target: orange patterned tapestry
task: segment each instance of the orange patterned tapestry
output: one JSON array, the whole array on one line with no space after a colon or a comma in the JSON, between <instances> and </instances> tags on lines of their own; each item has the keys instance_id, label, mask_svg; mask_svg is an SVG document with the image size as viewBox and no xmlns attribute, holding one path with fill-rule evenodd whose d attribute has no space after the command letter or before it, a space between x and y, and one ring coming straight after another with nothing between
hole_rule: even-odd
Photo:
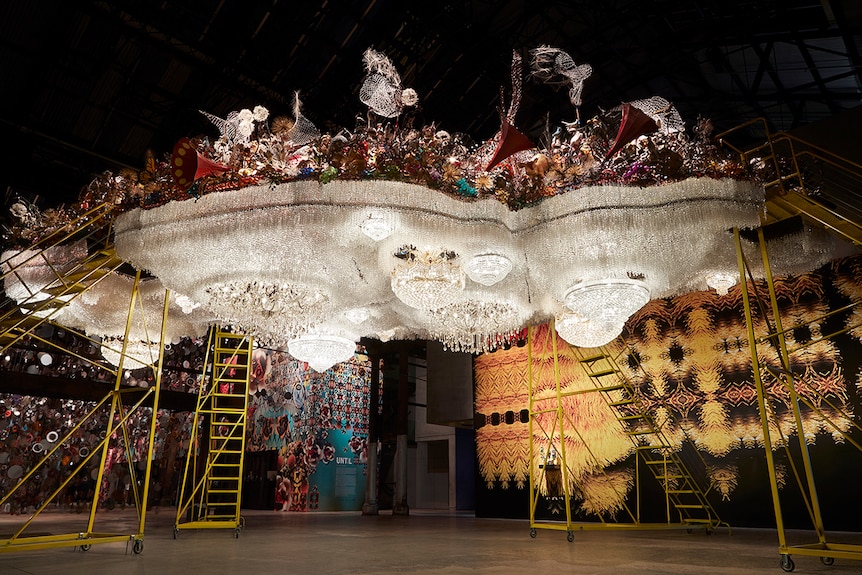
<instances>
[{"instance_id":1,"label":"orange patterned tapestry","mask_svg":"<svg viewBox=\"0 0 862 575\"><path fill-rule=\"evenodd\" d=\"M478 356L475 361L477 430L476 435L479 471L488 489L526 489L531 471L539 480L537 488L545 496L560 488L551 484L537 466L564 440L567 464L571 471L570 491L585 512L599 514L616 512L632 483L631 471L622 465L633 448L613 413L596 393L572 394L567 393L592 386L568 344L545 326L533 327L529 344ZM679 443L687 435L702 453L725 501L731 501L738 482L738 456L764 445L741 292L738 286L722 297L713 292L696 292L673 298L653 300L628 321L624 337L628 350L621 365L656 419L663 424L666 436ZM862 305L828 316L828 312L862 300L862 256L838 260L810 274L776 279L775 284L788 348L805 345L791 355L792 370L796 375L798 392L824 412L827 419L803 406L803 431L807 444L840 443L851 429L862 389L862 326ZM770 436L778 444L795 432L787 391L779 380L779 354L766 343L757 346L764 384L771 393L775 420ZM529 424L531 371L533 386L533 464L531 470ZM555 416L557 369L564 415L562 426ZM755 311L755 331L758 337L767 334L767 322ZM819 341L822 337L852 327L844 337ZM765 286L758 282L757 288L769 302Z\"/></svg>"}]
</instances>

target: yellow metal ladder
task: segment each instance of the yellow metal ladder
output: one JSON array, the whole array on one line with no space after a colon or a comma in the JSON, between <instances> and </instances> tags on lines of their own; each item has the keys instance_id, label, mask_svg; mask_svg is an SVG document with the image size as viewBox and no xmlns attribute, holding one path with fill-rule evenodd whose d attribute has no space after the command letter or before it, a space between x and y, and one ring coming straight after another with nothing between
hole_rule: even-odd
<instances>
[{"instance_id":1,"label":"yellow metal ladder","mask_svg":"<svg viewBox=\"0 0 862 575\"><path fill-rule=\"evenodd\" d=\"M617 358L606 345L589 350L574 348L581 366L625 430L633 443L639 462L643 462L654 478L662 485L666 499L668 524L678 518L680 525L692 527L699 526L711 531L722 523L717 513L707 496L713 486L705 473L699 478L694 475L692 464L687 462L680 451L670 442L638 394L634 386L618 365ZM628 349L624 346L621 353Z\"/></svg>"},{"instance_id":2,"label":"yellow metal ladder","mask_svg":"<svg viewBox=\"0 0 862 575\"><path fill-rule=\"evenodd\" d=\"M531 536L535 537L537 528L567 530L567 540L573 541L573 530L703 528L710 534L717 526L724 525L707 497L713 486L706 471L706 464L694 447L674 445L665 435L632 383L618 366L618 357L607 347L584 349L571 346L559 340L552 323L545 331L531 327L528 333L528 376L530 391L530 415L531 499L530 504ZM574 475L567 462L566 444L568 439L579 439L594 460L597 469L604 467L579 430L578 418L563 407L569 396L599 393L631 440L635 454L635 509L628 504L626 493L617 493L629 521L607 521L599 515L600 522L583 522L575 524L571 517L571 482ZM641 522L640 503L640 470L642 463L662 486L666 505L666 523ZM539 484L551 481L562 496L566 517L566 522L538 520ZM563 356L577 361L593 384L593 388L563 389L560 362ZM536 434L542 435L554 453L536 452ZM536 388L543 373L553 369L554 386L545 383L543 389ZM533 351L537 345L551 351L551 357L543 357L541 352ZM699 462L700 475L694 474L692 461Z\"/></svg>"},{"instance_id":3,"label":"yellow metal ladder","mask_svg":"<svg viewBox=\"0 0 862 575\"><path fill-rule=\"evenodd\" d=\"M41 325L51 323L66 305L119 269L124 263L115 253L111 237L112 217L112 206L104 203L74 220L66 227L51 234L0 262L0 281L5 285L15 284L18 290L29 296L16 302L7 299L0 304L0 354L27 337L33 337ZM62 252L72 244L84 246L85 254L66 260ZM47 271L46 275L38 280L27 279L27 267L36 266Z\"/></svg>"},{"instance_id":4,"label":"yellow metal ladder","mask_svg":"<svg viewBox=\"0 0 862 575\"><path fill-rule=\"evenodd\" d=\"M127 403L124 396L135 392L130 388L122 388L125 347L124 342L119 365L111 371L115 377L114 387L76 424L55 441L53 447L46 450L40 461L28 469L26 473L8 493L0 494L0 507L18 490L31 488L34 483L39 484L39 471L58 465L51 458L63 447L74 441L76 432L89 422L104 418L106 427L101 432L101 439L86 456L81 450L81 460L52 493L48 494L31 514L11 536L0 539L0 553L70 546L86 551L94 544L117 542L131 543L134 554L140 554L143 550L144 529L153 457L152 458L160 393L165 339L170 293L165 289L158 359L152 367L155 374L155 385L150 387L132 404ZM143 459L146 463L142 494L134 480L131 485L138 520L137 531L131 534L96 531L95 525L101 490L95 488L90 504L86 527L73 532L56 534L24 534L29 526L51 503L55 501L80 473L85 473L94 463L96 472L95 485L102 485L108 451L113 435L129 454L133 451L129 430L130 420L148 408L150 417L147 446ZM0 342L4 350L27 335L34 339L63 351L62 346L43 339L32 332L43 322L48 321L48 317L34 316L37 311L31 309L16 313L8 312L2 317L9 325L0 324ZM80 265L88 271L75 281L67 275L58 274L58 281L65 284L61 292L80 294L109 273L108 268L115 267L116 257L109 252L96 255L94 259L87 258L87 262L102 262L96 265ZM137 271L131 293L123 342L127 341L136 302L139 298L140 271ZM45 304L59 308L66 304L66 299ZM134 477L135 471L129 457L129 475ZM81 286L77 282L86 279L92 282ZM47 308L49 316L55 314L54 307Z\"/></svg>"},{"instance_id":5,"label":"yellow metal ladder","mask_svg":"<svg viewBox=\"0 0 862 575\"><path fill-rule=\"evenodd\" d=\"M815 473L803 423L801 406L805 406L858 451L862 453L862 444L857 440L862 427L851 413L846 412L810 385L803 374L794 374L795 354L810 345L834 338L862 327L858 319L862 301L854 301L811 321L822 321L831 315L842 314L852 316L840 330L813 339L809 342L790 346L785 336L798 325L785 330L782 325L782 318L763 227L756 230L765 279L759 286L753 279L752 264L745 258L739 229L733 229L751 358L762 428L764 448L779 543L780 568L789 573L796 568L791 555L819 558L824 565L832 565L836 559L862 560L862 546L857 543L841 543L830 540L836 535L827 533L815 479ZM775 447L782 447L800 495L808 512L814 537L807 542L790 543L784 523L779 479L774 451ZM775 404L786 401L792 416L792 426L786 433L779 424ZM767 386L763 379L768 373L780 383L779 391L787 397L778 399L775 389ZM835 420L839 416L850 422L851 429L842 429ZM766 335L758 336L757 322L765 326ZM828 413L823 408L824 404L834 410ZM795 434L796 449L791 449ZM769 292L764 298L763 291Z\"/></svg>"},{"instance_id":6,"label":"yellow metal ladder","mask_svg":"<svg viewBox=\"0 0 862 575\"><path fill-rule=\"evenodd\" d=\"M231 528L238 539L245 522L240 514L248 400L248 385L251 368L252 339L250 335L232 333L215 326L210 332L207 356L195 416L196 425L193 429L183 479L174 531L174 539L180 529Z\"/></svg>"}]
</instances>

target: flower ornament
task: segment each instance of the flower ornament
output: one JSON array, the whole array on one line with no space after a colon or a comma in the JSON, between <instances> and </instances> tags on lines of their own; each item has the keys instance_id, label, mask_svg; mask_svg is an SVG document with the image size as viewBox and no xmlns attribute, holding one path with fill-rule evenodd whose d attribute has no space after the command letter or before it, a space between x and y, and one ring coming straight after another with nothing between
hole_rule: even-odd
<instances>
[{"instance_id":1,"label":"flower ornament","mask_svg":"<svg viewBox=\"0 0 862 575\"><path fill-rule=\"evenodd\" d=\"M11 206L10 211L14 217L24 220L29 214L28 207L24 203L19 201L15 203Z\"/></svg>"},{"instance_id":2,"label":"flower ornament","mask_svg":"<svg viewBox=\"0 0 862 575\"><path fill-rule=\"evenodd\" d=\"M269 116L269 110L260 105L254 107L253 112L252 111L254 121L261 123L262 122L266 121Z\"/></svg>"},{"instance_id":3,"label":"flower ornament","mask_svg":"<svg viewBox=\"0 0 862 575\"><path fill-rule=\"evenodd\" d=\"M418 103L418 95L416 91L411 88L407 88L402 91L401 98L402 104L407 107L414 106Z\"/></svg>"},{"instance_id":4,"label":"flower ornament","mask_svg":"<svg viewBox=\"0 0 862 575\"><path fill-rule=\"evenodd\" d=\"M254 115L252 111L248 109L243 109L236 113L236 119L238 123L253 123L254 119Z\"/></svg>"}]
</instances>

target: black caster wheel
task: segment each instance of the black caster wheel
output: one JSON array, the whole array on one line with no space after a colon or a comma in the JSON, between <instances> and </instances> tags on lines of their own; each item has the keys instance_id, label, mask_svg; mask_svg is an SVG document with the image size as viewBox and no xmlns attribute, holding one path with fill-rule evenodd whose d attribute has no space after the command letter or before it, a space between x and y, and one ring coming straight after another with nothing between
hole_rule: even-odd
<instances>
[{"instance_id":1,"label":"black caster wheel","mask_svg":"<svg viewBox=\"0 0 862 575\"><path fill-rule=\"evenodd\" d=\"M133 545L133 550L134 554L141 554L143 550L144 545L142 540L136 540Z\"/></svg>"},{"instance_id":2,"label":"black caster wheel","mask_svg":"<svg viewBox=\"0 0 862 575\"><path fill-rule=\"evenodd\" d=\"M234 531L234 536L237 540L240 537L241 529L242 528L237 527Z\"/></svg>"},{"instance_id":3,"label":"black caster wheel","mask_svg":"<svg viewBox=\"0 0 862 575\"><path fill-rule=\"evenodd\" d=\"M834 564L834 558L832 557L821 557L820 559L823 565L830 566Z\"/></svg>"},{"instance_id":4,"label":"black caster wheel","mask_svg":"<svg viewBox=\"0 0 862 575\"><path fill-rule=\"evenodd\" d=\"M710 526L711 527L706 527L705 531L706 535L712 535L714 532L714 528Z\"/></svg>"},{"instance_id":5,"label":"black caster wheel","mask_svg":"<svg viewBox=\"0 0 862 575\"><path fill-rule=\"evenodd\" d=\"M176 540L178 536L179 529L175 527L172 532L173 538L174 539Z\"/></svg>"},{"instance_id":6,"label":"black caster wheel","mask_svg":"<svg viewBox=\"0 0 862 575\"><path fill-rule=\"evenodd\" d=\"M780 566L783 571L788 572L792 572L795 568L795 564L790 555L782 555L780 562Z\"/></svg>"},{"instance_id":7,"label":"black caster wheel","mask_svg":"<svg viewBox=\"0 0 862 575\"><path fill-rule=\"evenodd\" d=\"M567 534L567 541L569 542L573 542L574 538L573 532L572 531L568 531Z\"/></svg>"},{"instance_id":8,"label":"black caster wheel","mask_svg":"<svg viewBox=\"0 0 862 575\"><path fill-rule=\"evenodd\" d=\"M79 546L81 550L85 552L90 550L91 546L90 544L83 544Z\"/></svg>"},{"instance_id":9,"label":"black caster wheel","mask_svg":"<svg viewBox=\"0 0 862 575\"><path fill-rule=\"evenodd\" d=\"M532 538L536 538L537 536L537 532L535 528L531 528L530 531L530 537Z\"/></svg>"}]
</instances>

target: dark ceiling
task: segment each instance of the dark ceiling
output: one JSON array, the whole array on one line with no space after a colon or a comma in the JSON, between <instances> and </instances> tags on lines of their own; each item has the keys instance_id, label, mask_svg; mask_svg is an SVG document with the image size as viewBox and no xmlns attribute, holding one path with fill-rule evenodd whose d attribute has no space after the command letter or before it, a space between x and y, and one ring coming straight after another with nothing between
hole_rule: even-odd
<instances>
[{"instance_id":1,"label":"dark ceiling","mask_svg":"<svg viewBox=\"0 0 862 575\"><path fill-rule=\"evenodd\" d=\"M420 95L421 121L484 141L497 131L500 87L508 88L513 48L523 54L542 44L565 49L578 64L589 63L594 70L583 91L585 117L623 102L658 95L674 103L690 127L699 115L711 118L719 131L764 116L774 131L789 130L835 116L861 104L862 3L857 0L708 0L482 1L334 0L324 1L138 0L3 2L0 8L0 132L6 145L0 166L7 202L19 195L50 205L73 202L94 173L126 166L141 168L147 148L164 156L181 136L216 133L198 109L224 117L230 111L264 105L275 115L290 115L293 92L301 91L305 116L325 131L354 126L356 116L366 112L357 95L364 74L361 54L370 46L388 55L401 73L405 87L413 87ZM516 126L534 134L541 132L547 117L552 126L575 118L566 92L527 80Z\"/></svg>"}]
</instances>

